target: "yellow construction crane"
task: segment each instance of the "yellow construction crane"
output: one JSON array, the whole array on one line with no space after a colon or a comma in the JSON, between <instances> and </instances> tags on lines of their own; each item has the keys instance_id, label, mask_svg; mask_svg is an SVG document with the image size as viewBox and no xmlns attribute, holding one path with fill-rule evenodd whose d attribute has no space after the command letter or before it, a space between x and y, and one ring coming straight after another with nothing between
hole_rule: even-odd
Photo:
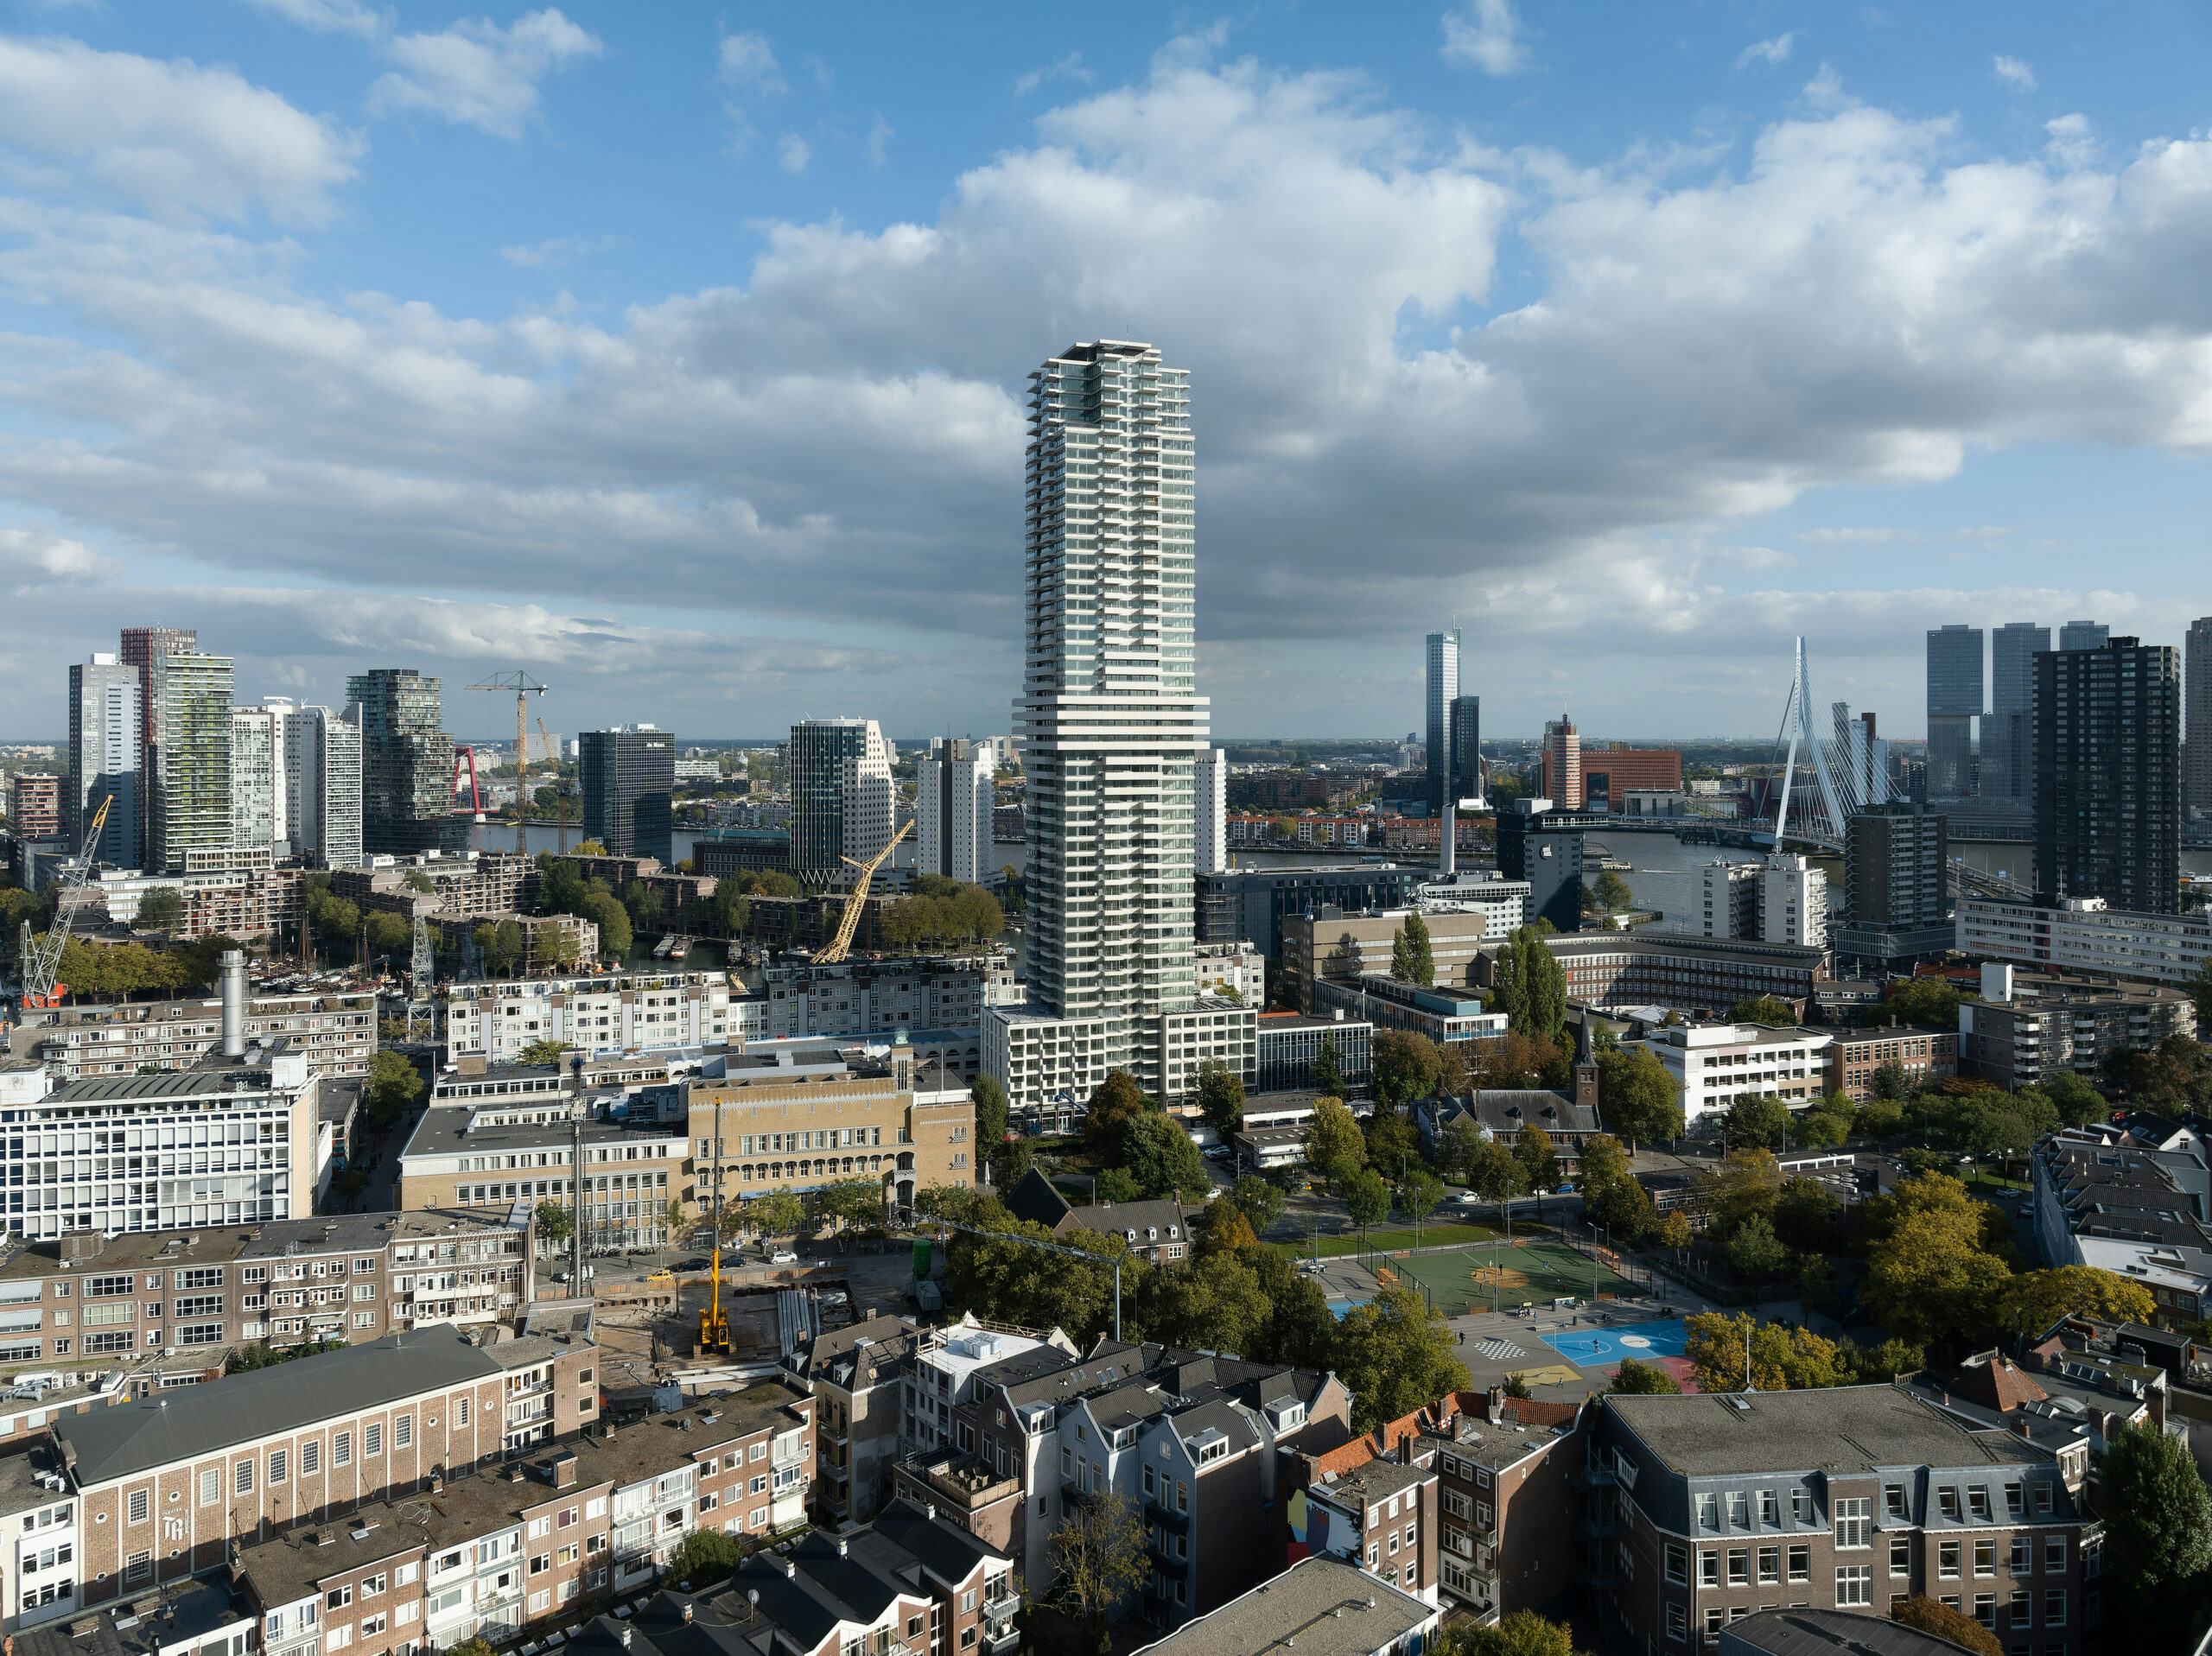
<instances>
[{"instance_id":1,"label":"yellow construction crane","mask_svg":"<svg viewBox=\"0 0 2212 1656\"><path fill-rule=\"evenodd\" d=\"M467 687L473 691L512 691L515 694L517 720L515 752L517 773L517 816L515 851L518 855L526 854L529 793L527 779L528 764L526 746L528 720L528 697L533 694L543 695L550 687L520 670L512 673L499 674Z\"/></svg>"},{"instance_id":2,"label":"yellow construction crane","mask_svg":"<svg viewBox=\"0 0 2212 1656\"><path fill-rule=\"evenodd\" d=\"M847 958L875 873L913 827L912 818L901 824L888 843L866 862L847 856L842 860L860 872L844 906L835 937L826 949L814 957L816 965L835 963Z\"/></svg>"}]
</instances>

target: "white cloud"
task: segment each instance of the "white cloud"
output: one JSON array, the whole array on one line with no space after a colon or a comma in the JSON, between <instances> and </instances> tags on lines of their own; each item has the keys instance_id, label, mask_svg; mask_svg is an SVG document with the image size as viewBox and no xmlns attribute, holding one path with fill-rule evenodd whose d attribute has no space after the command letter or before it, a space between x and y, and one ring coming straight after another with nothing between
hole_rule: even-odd
<instances>
[{"instance_id":1,"label":"white cloud","mask_svg":"<svg viewBox=\"0 0 2212 1656\"><path fill-rule=\"evenodd\" d=\"M364 39L373 39L383 34L388 25L384 15L359 0L248 0L252 6L276 17L318 33L353 35Z\"/></svg>"},{"instance_id":2,"label":"white cloud","mask_svg":"<svg viewBox=\"0 0 2212 1656\"><path fill-rule=\"evenodd\" d=\"M540 107L539 85L549 74L601 53L604 43L553 7L525 14L506 28L485 20L462 20L442 32L399 35L389 42L388 53L399 67L378 78L370 91L370 108L378 114L422 113L510 140L518 139Z\"/></svg>"},{"instance_id":3,"label":"white cloud","mask_svg":"<svg viewBox=\"0 0 2212 1656\"><path fill-rule=\"evenodd\" d=\"M811 156L810 146L797 133L786 131L779 136L777 146L778 165L787 174L801 175L807 170Z\"/></svg>"},{"instance_id":4,"label":"white cloud","mask_svg":"<svg viewBox=\"0 0 2212 1656\"><path fill-rule=\"evenodd\" d=\"M562 265L616 244L617 238L570 236L550 238L536 244L507 245L499 250L501 259L512 268L533 269Z\"/></svg>"},{"instance_id":5,"label":"white cloud","mask_svg":"<svg viewBox=\"0 0 2212 1656\"><path fill-rule=\"evenodd\" d=\"M1521 25L1509 0L1469 0L1467 4L1443 15L1442 24L1445 36L1444 54L1447 59L1468 63L1495 77L1515 73L1527 65L1527 49L1520 36Z\"/></svg>"},{"instance_id":6,"label":"white cloud","mask_svg":"<svg viewBox=\"0 0 2212 1656\"><path fill-rule=\"evenodd\" d=\"M894 136L895 130L886 117L879 111L874 115L866 144L867 154L872 164L880 168L887 159L889 140Z\"/></svg>"},{"instance_id":7,"label":"white cloud","mask_svg":"<svg viewBox=\"0 0 2212 1656\"><path fill-rule=\"evenodd\" d=\"M727 35L721 39L717 57L718 75L724 85L766 94L778 94L787 90L771 44L766 36L755 31Z\"/></svg>"},{"instance_id":8,"label":"white cloud","mask_svg":"<svg viewBox=\"0 0 2212 1656\"><path fill-rule=\"evenodd\" d=\"M1014 90L1017 95L1026 96L1049 81L1065 80L1088 85L1094 79L1094 72L1084 64L1084 54L1076 48L1053 62L1024 73L1014 79Z\"/></svg>"},{"instance_id":9,"label":"white cloud","mask_svg":"<svg viewBox=\"0 0 2212 1656\"><path fill-rule=\"evenodd\" d=\"M1993 58L1993 72L1995 77L2016 92L2031 92L2037 89L2037 80L2031 66L2024 60L2000 54Z\"/></svg>"},{"instance_id":10,"label":"white cloud","mask_svg":"<svg viewBox=\"0 0 2212 1656\"><path fill-rule=\"evenodd\" d=\"M1793 48L1796 32L1790 31L1772 38L1758 41L1745 48L1735 60L1733 66L1738 72L1755 63L1778 65L1789 60Z\"/></svg>"},{"instance_id":11,"label":"white cloud","mask_svg":"<svg viewBox=\"0 0 2212 1656\"><path fill-rule=\"evenodd\" d=\"M2049 137L2048 150L2057 163L2070 169L2086 168L2096 159L2097 149L2091 124L2085 115L2076 112L2058 117L2044 124Z\"/></svg>"},{"instance_id":12,"label":"white cloud","mask_svg":"<svg viewBox=\"0 0 2212 1656\"><path fill-rule=\"evenodd\" d=\"M357 137L245 80L231 68L96 50L74 41L0 37L0 147L60 163L164 215L181 213L240 219L258 207L282 218L313 221L328 214L330 192L353 179L363 146Z\"/></svg>"}]
</instances>

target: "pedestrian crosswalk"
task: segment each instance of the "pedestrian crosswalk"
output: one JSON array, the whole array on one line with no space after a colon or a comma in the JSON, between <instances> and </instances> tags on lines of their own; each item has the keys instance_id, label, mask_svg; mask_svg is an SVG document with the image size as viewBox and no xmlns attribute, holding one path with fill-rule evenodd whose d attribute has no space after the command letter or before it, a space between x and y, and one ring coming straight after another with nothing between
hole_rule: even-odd
<instances>
[{"instance_id":1,"label":"pedestrian crosswalk","mask_svg":"<svg viewBox=\"0 0 2212 1656\"><path fill-rule=\"evenodd\" d=\"M1525 1349L1511 1341L1500 1337L1493 1336L1481 1341L1477 1348L1483 1356L1493 1361L1503 1361L1522 1357L1527 1355Z\"/></svg>"}]
</instances>

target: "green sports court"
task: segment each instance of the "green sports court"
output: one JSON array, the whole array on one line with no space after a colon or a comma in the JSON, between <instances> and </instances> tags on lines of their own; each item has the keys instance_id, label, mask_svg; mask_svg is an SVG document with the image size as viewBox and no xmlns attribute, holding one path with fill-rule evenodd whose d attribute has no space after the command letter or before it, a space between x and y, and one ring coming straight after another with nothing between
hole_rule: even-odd
<instances>
[{"instance_id":1,"label":"green sports court","mask_svg":"<svg viewBox=\"0 0 2212 1656\"><path fill-rule=\"evenodd\" d=\"M1593 1264L1588 1257L1557 1242L1534 1241L1379 1257L1366 1261L1380 1285L1388 1286L1401 1279L1418 1287L1435 1310L1449 1317L1497 1309L1510 1311L1527 1301L1546 1310L1554 1298L1569 1296L1586 1303L1593 1294ZM1602 1262L1595 1268L1595 1289L1599 1297L1614 1297L1635 1285Z\"/></svg>"}]
</instances>

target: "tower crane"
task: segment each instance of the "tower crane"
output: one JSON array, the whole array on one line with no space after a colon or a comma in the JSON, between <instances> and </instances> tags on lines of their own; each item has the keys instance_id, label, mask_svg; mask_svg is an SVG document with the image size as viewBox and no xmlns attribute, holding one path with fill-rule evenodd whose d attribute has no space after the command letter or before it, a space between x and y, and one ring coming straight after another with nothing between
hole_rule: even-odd
<instances>
[{"instance_id":1,"label":"tower crane","mask_svg":"<svg viewBox=\"0 0 2212 1656\"><path fill-rule=\"evenodd\" d=\"M542 695L550 687L532 678L525 670L499 674L467 687L473 691L512 691L515 696L516 715L517 817L515 849L518 855L526 854L529 792L527 750L528 700L532 694Z\"/></svg>"},{"instance_id":2,"label":"tower crane","mask_svg":"<svg viewBox=\"0 0 2212 1656\"><path fill-rule=\"evenodd\" d=\"M875 873L905 838L913 825L912 818L901 824L885 847L864 861L848 856L841 860L860 872L845 904L835 936L830 945L814 958L816 965L834 963L846 959Z\"/></svg>"},{"instance_id":3,"label":"tower crane","mask_svg":"<svg viewBox=\"0 0 2212 1656\"><path fill-rule=\"evenodd\" d=\"M87 893L90 872L114 796L104 797L81 837L79 851L63 863L54 919L42 939L35 936L28 919L23 923L17 961L22 1006L26 1010L57 1007L67 993L67 985L56 980L74 914Z\"/></svg>"}]
</instances>

